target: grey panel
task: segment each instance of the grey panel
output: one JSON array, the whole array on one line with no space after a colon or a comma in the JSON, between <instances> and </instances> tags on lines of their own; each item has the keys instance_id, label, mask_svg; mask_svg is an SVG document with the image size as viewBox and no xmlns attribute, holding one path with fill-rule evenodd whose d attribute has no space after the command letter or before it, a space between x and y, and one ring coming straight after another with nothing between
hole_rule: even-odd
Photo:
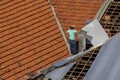
<instances>
[{"instance_id":1,"label":"grey panel","mask_svg":"<svg viewBox=\"0 0 120 80\"><path fill-rule=\"evenodd\" d=\"M115 36L106 43L105 43L101 49L92 65L84 79L85 80L120 80L120 44L119 46L120 40L120 34L116 36Z\"/></svg>"},{"instance_id":2,"label":"grey panel","mask_svg":"<svg viewBox=\"0 0 120 80\"><path fill-rule=\"evenodd\" d=\"M93 21L89 24L85 26L82 30L85 30L87 33L87 39L89 39L93 45L94 46L96 46L104 42L108 39L110 38L108 36L100 24L96 18L94 21Z\"/></svg>"},{"instance_id":3,"label":"grey panel","mask_svg":"<svg viewBox=\"0 0 120 80\"><path fill-rule=\"evenodd\" d=\"M86 48L86 36L87 32L83 30L81 32L80 31L78 35L79 43L79 52L83 52Z\"/></svg>"},{"instance_id":4,"label":"grey panel","mask_svg":"<svg viewBox=\"0 0 120 80\"><path fill-rule=\"evenodd\" d=\"M53 71L48 73L48 74L45 75L45 77L53 80L61 80L65 75L72 67L75 63L76 62L72 63L68 65L57 69Z\"/></svg>"}]
</instances>

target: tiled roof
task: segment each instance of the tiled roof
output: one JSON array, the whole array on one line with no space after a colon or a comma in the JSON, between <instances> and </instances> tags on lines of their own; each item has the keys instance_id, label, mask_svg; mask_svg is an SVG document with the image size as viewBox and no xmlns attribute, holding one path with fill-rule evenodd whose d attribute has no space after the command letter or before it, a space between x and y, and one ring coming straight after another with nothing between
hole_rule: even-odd
<instances>
[{"instance_id":1,"label":"tiled roof","mask_svg":"<svg viewBox=\"0 0 120 80\"><path fill-rule=\"evenodd\" d=\"M69 56L67 48L61 33L58 27L55 19L48 3L46 0L4 0L0 1L0 79L9 80L25 80L33 75L37 74L38 71L44 68L57 61L65 58Z\"/></svg>"},{"instance_id":2,"label":"tiled roof","mask_svg":"<svg viewBox=\"0 0 120 80\"><path fill-rule=\"evenodd\" d=\"M80 31L83 26L84 28L86 20L92 20L94 18L101 6L104 1L105 0L51 0L51 3L54 7L59 20L60 20L60 22L62 26L64 31L65 31L70 28L68 27L71 25L75 25L77 30L78 30Z\"/></svg>"}]
</instances>

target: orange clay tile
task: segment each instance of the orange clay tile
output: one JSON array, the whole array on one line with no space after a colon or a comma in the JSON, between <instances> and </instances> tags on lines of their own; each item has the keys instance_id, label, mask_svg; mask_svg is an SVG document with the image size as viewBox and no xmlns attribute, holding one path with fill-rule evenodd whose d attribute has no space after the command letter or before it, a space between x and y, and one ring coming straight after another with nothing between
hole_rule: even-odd
<instances>
[{"instance_id":1,"label":"orange clay tile","mask_svg":"<svg viewBox=\"0 0 120 80\"><path fill-rule=\"evenodd\" d=\"M0 79L9 80L26 80L31 77L31 73L32 74L36 75L39 71L44 69L54 63L63 59L64 59L69 56L69 54L65 43L62 35L59 29L55 19L48 2L45 0L4 0L0 1Z\"/></svg>"},{"instance_id":2,"label":"orange clay tile","mask_svg":"<svg viewBox=\"0 0 120 80\"><path fill-rule=\"evenodd\" d=\"M64 32L66 33L66 30L69 29L70 24L71 25L75 25L75 29L79 30L78 31L82 30L80 29L86 25L85 22L87 20L93 20L95 16L100 8L104 1L105 0L51 0L51 4L54 6L55 10L55 11L60 22L62 27L63 27Z\"/></svg>"}]
</instances>

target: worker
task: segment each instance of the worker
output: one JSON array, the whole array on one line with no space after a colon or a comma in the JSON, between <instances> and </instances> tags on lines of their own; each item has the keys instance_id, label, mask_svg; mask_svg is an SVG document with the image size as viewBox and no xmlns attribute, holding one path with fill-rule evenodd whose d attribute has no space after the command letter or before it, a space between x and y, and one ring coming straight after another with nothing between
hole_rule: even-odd
<instances>
[{"instance_id":1,"label":"worker","mask_svg":"<svg viewBox=\"0 0 120 80\"><path fill-rule=\"evenodd\" d=\"M73 29L75 28L74 25L71 25L69 30L67 30L67 32L69 35L69 40L70 46L71 54L73 54L73 55L77 53L77 51L76 38L77 30Z\"/></svg>"},{"instance_id":2,"label":"worker","mask_svg":"<svg viewBox=\"0 0 120 80\"><path fill-rule=\"evenodd\" d=\"M87 35L86 40L86 50L87 50L92 47L93 47L93 45L91 41L88 39L92 39L92 37ZM87 26L89 24L93 21L91 20L87 20L86 23Z\"/></svg>"}]
</instances>

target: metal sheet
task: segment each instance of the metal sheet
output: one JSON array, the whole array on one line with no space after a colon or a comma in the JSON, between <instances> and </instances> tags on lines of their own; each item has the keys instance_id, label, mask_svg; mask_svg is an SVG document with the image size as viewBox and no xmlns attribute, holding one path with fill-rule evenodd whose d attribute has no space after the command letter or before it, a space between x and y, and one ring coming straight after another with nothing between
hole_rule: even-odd
<instances>
[{"instance_id":1,"label":"metal sheet","mask_svg":"<svg viewBox=\"0 0 120 80\"><path fill-rule=\"evenodd\" d=\"M84 79L85 80L120 80L120 44L119 46L120 40L120 33L119 35L115 36L103 45L94 62L86 75Z\"/></svg>"},{"instance_id":2,"label":"metal sheet","mask_svg":"<svg viewBox=\"0 0 120 80\"><path fill-rule=\"evenodd\" d=\"M63 66L65 64L71 60L69 59L70 57L67 59L67 58L58 62L57 62L53 64L52 65L52 66L57 67Z\"/></svg>"},{"instance_id":3,"label":"metal sheet","mask_svg":"<svg viewBox=\"0 0 120 80\"><path fill-rule=\"evenodd\" d=\"M65 75L72 67L75 63L76 62L72 63L68 65L57 69L53 71L48 73L48 74L45 75L45 77L53 80L61 80Z\"/></svg>"},{"instance_id":4,"label":"metal sheet","mask_svg":"<svg viewBox=\"0 0 120 80\"><path fill-rule=\"evenodd\" d=\"M108 35L106 33L99 22L98 21L96 18L95 20L90 23L83 28L82 30L88 31L87 32L87 39L89 39L93 45L94 46L96 46L104 42L108 39L109 39Z\"/></svg>"}]
</instances>

